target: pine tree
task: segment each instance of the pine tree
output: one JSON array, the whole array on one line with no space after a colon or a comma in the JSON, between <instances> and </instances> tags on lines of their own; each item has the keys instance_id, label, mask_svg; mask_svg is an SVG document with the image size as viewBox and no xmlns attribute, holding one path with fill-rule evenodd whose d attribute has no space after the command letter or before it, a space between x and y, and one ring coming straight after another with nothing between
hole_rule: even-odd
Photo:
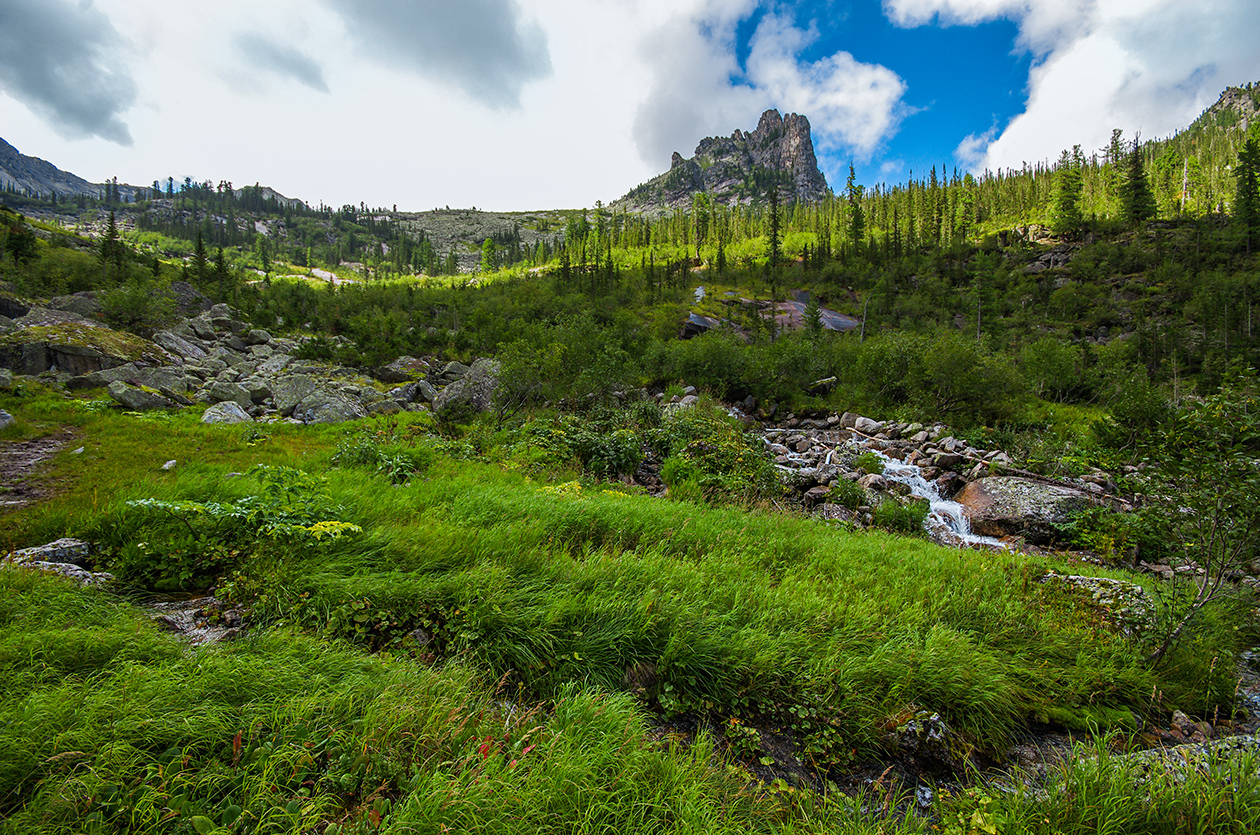
<instances>
[{"instance_id":1,"label":"pine tree","mask_svg":"<svg viewBox=\"0 0 1260 835\"><path fill-rule=\"evenodd\" d=\"M100 248L100 255L107 276L111 273L118 274L122 272L124 264L124 248L118 231L115 212L111 210L108 218L106 231L101 241Z\"/></svg>"},{"instance_id":2,"label":"pine tree","mask_svg":"<svg viewBox=\"0 0 1260 835\"><path fill-rule=\"evenodd\" d=\"M1054 197L1051 209L1050 225L1054 234L1067 235L1079 229L1083 222L1080 204L1082 189L1082 177L1081 168L1083 161L1083 156L1079 145L1076 145L1071 155L1064 149L1057 165Z\"/></svg>"},{"instance_id":3,"label":"pine tree","mask_svg":"<svg viewBox=\"0 0 1260 835\"><path fill-rule=\"evenodd\" d=\"M1235 216L1243 227L1248 255L1252 253L1253 242L1260 236L1260 144L1255 137L1249 137L1239 153L1234 172L1237 184L1235 207Z\"/></svg>"},{"instance_id":4,"label":"pine tree","mask_svg":"<svg viewBox=\"0 0 1260 835\"><path fill-rule=\"evenodd\" d=\"M865 218L861 203L863 192L863 187L857 184L854 166L850 162L846 188L846 197L848 205L850 222L850 241L855 254L863 241L865 231Z\"/></svg>"},{"instance_id":5,"label":"pine tree","mask_svg":"<svg viewBox=\"0 0 1260 835\"><path fill-rule=\"evenodd\" d=\"M208 278L208 261L203 236L199 230L195 242L194 252L192 259L192 266L191 273L195 283L203 287Z\"/></svg>"},{"instance_id":6,"label":"pine tree","mask_svg":"<svg viewBox=\"0 0 1260 835\"><path fill-rule=\"evenodd\" d=\"M1125 175L1121 191L1121 217L1128 224L1135 225L1155 217L1157 209L1155 199L1146 176L1143 158L1139 143L1139 138L1135 138L1128 157Z\"/></svg>"}]
</instances>

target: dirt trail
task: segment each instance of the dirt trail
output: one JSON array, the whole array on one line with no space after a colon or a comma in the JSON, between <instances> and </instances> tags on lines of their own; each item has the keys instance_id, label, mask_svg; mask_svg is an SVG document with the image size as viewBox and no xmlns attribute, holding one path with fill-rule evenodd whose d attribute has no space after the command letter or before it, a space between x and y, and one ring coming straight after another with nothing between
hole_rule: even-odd
<instances>
[{"instance_id":1,"label":"dirt trail","mask_svg":"<svg viewBox=\"0 0 1260 835\"><path fill-rule=\"evenodd\" d=\"M12 512L48 497L53 492L46 479L38 477L45 463L68 445L77 436L71 430L63 429L54 434L36 439L0 445L0 514Z\"/></svg>"}]
</instances>

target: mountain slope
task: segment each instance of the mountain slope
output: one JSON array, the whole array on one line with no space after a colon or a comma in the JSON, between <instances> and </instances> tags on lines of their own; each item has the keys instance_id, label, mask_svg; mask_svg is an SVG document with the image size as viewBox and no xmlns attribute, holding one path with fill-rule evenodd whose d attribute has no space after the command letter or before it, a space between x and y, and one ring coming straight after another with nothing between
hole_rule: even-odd
<instances>
[{"instance_id":1,"label":"mountain slope","mask_svg":"<svg viewBox=\"0 0 1260 835\"><path fill-rule=\"evenodd\" d=\"M4 140L0 138L0 188L19 191L32 195L44 196L54 192L62 196L83 194L99 199L104 193L103 186L93 184L74 174L63 171L51 163L39 158L24 155Z\"/></svg>"}]
</instances>

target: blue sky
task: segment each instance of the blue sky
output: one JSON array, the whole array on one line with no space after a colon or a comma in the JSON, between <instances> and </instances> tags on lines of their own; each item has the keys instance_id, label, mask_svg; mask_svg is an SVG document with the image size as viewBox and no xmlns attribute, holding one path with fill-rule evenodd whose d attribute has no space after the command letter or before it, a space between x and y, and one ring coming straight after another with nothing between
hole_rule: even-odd
<instances>
[{"instance_id":1,"label":"blue sky","mask_svg":"<svg viewBox=\"0 0 1260 835\"><path fill-rule=\"evenodd\" d=\"M800 4L794 11L799 25L816 25L821 37L800 56L810 63L842 49L850 52L859 62L882 65L895 71L908 87L903 100L907 113L897 132L882 142L872 156L845 154L842 150L830 153L824 161L833 174L829 180L835 189L843 184L835 172L845 173L851 156L860 182L902 182L911 175L924 178L932 166L951 169L959 165L954 153L964 137L1003 127L1026 105L1028 73L1033 58L1028 49L1017 48L1018 26L1005 18L969 26L897 26L888 19L879 0L833 0L826 2ZM742 68L747 59L750 41L767 11L763 6L738 25L736 56Z\"/></svg>"},{"instance_id":2,"label":"blue sky","mask_svg":"<svg viewBox=\"0 0 1260 835\"><path fill-rule=\"evenodd\" d=\"M583 207L612 200L668 167L673 150L688 156L703 137L752 129L768 107L809 116L824 172L833 187L841 187L851 159L863 184L898 182L936 166L981 171L1054 158L1072 144L1101 149L1113 128L1157 138L1187 125L1227 87L1260 79L1260 2L1253 0L668 0L215 0L0 0L0 138L98 183L112 177L139 185L168 177L267 185L312 203L348 203L421 210L444 205L512 210Z\"/></svg>"}]
</instances>

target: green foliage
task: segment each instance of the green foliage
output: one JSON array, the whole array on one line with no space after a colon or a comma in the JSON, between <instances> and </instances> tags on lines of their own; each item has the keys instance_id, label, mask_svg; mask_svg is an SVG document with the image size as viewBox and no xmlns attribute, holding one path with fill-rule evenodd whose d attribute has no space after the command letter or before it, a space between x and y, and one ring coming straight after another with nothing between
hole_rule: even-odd
<instances>
[{"instance_id":1,"label":"green foliage","mask_svg":"<svg viewBox=\"0 0 1260 835\"><path fill-rule=\"evenodd\" d=\"M875 526L891 532L915 536L924 536L924 523L930 510L929 503L925 500L911 500L904 503L894 498L889 497L874 506L872 512L872 519Z\"/></svg>"},{"instance_id":2,"label":"green foliage","mask_svg":"<svg viewBox=\"0 0 1260 835\"><path fill-rule=\"evenodd\" d=\"M122 581L161 591L197 587L234 566L246 549L266 544L284 543L290 547L313 545L361 532L361 527L332 518L344 510L332 503L326 488L327 480L290 467L258 465L253 472L259 483L259 492L231 502L171 501L151 498L126 501L127 512L121 513L108 532L117 550L110 566Z\"/></svg>"},{"instance_id":3,"label":"green foliage","mask_svg":"<svg viewBox=\"0 0 1260 835\"><path fill-rule=\"evenodd\" d=\"M827 501L854 510L866 503L867 499L865 490L855 481L840 479L827 495Z\"/></svg>"},{"instance_id":4,"label":"green foliage","mask_svg":"<svg viewBox=\"0 0 1260 835\"><path fill-rule=\"evenodd\" d=\"M878 474L884 472L884 460L879 454L872 451L868 451L860 454L853 460L852 465L856 470L868 474Z\"/></svg>"},{"instance_id":5,"label":"green foliage","mask_svg":"<svg viewBox=\"0 0 1260 835\"><path fill-rule=\"evenodd\" d=\"M1172 617L1162 642L1151 657L1159 661L1205 605L1230 595L1226 577L1248 564L1260 546L1260 399L1260 383L1252 369L1232 374L1219 393L1183 407L1164 425L1154 452L1156 460L1145 485L1149 499L1154 502L1170 542L1179 544L1180 559L1197 567L1204 575L1201 581L1196 580L1193 595Z\"/></svg>"},{"instance_id":6,"label":"green foliage","mask_svg":"<svg viewBox=\"0 0 1260 835\"><path fill-rule=\"evenodd\" d=\"M349 431L343 435L330 462L335 466L365 468L385 475L393 483L403 483L413 476L426 472L433 461L436 452L430 444L416 438L413 432L402 429L396 422L384 421Z\"/></svg>"}]
</instances>

